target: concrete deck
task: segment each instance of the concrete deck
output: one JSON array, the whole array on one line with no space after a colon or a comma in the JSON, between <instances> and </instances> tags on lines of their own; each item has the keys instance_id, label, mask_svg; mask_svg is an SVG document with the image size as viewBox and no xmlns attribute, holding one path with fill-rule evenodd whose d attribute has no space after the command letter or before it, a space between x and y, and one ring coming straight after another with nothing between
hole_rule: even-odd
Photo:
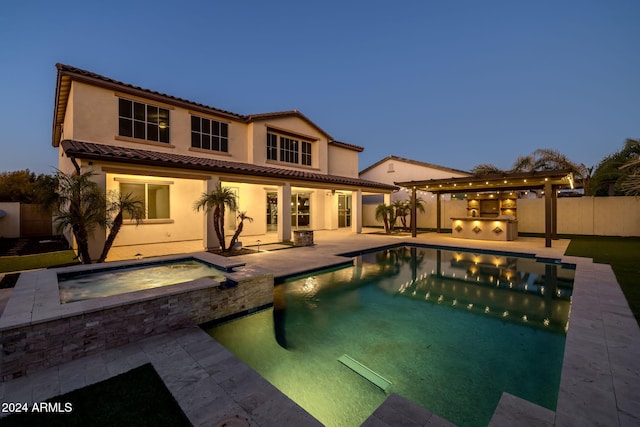
<instances>
[{"instance_id":1,"label":"concrete deck","mask_svg":"<svg viewBox=\"0 0 640 427\"><path fill-rule=\"evenodd\" d=\"M623 426L640 425L640 331L609 265L595 264L589 259L563 256L569 240L554 241L552 248L544 248L544 239L523 237L511 242L497 242L456 239L448 235L425 233L415 238L374 234L356 235L341 231L321 232L315 231L315 246L269 251L235 257L234 262L246 262L272 270L279 276L293 275L305 271L342 263L346 260L338 254L403 242L534 254L540 257L561 259L565 262L576 264L576 270L569 330L567 335L557 411L553 412L505 393L499 403L489 425L493 427L510 426ZM319 423L203 332L194 327L150 338L5 383L0 383L0 400L4 402L39 401L94 383L148 362L152 363L194 425L211 425L230 416L244 418L252 425L319 425ZM391 395L363 424L369 426L452 426L449 422L397 395Z\"/></svg>"}]
</instances>

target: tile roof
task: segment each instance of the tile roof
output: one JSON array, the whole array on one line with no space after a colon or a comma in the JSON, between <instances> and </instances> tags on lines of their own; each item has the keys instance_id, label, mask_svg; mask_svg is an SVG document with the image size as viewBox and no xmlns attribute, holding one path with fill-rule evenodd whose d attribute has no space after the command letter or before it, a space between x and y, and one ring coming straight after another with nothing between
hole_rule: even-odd
<instances>
[{"instance_id":1,"label":"tile roof","mask_svg":"<svg viewBox=\"0 0 640 427\"><path fill-rule=\"evenodd\" d=\"M397 190L396 186L355 178L330 175L292 169L287 169L207 158L139 149L85 142L74 140L63 140L61 144L66 156L89 160L97 160L133 164L190 169L218 173L225 173L237 175L255 176L337 185L360 187L372 190L389 191Z\"/></svg>"},{"instance_id":2,"label":"tile roof","mask_svg":"<svg viewBox=\"0 0 640 427\"><path fill-rule=\"evenodd\" d=\"M181 103L187 103L193 106L201 107L208 110L237 118L239 120L245 120L245 116L228 111L216 108L177 97L137 86L125 83L100 75L96 73L68 65L57 63L56 66L59 74L72 74L76 77L84 77L91 80L122 87L144 92L151 95L156 95L169 100L177 101Z\"/></svg>"},{"instance_id":3,"label":"tile roof","mask_svg":"<svg viewBox=\"0 0 640 427\"><path fill-rule=\"evenodd\" d=\"M149 98L215 115L221 115L228 118L246 123L283 117L298 117L305 121L324 135L330 141L349 149L361 152L365 148L355 145L333 141L333 137L298 110L293 110L245 115L239 114L198 103L174 96L118 81L92 72L68 65L57 63L57 82L53 129L53 145L57 146L61 137L61 126L63 122L69 90L71 80L78 80L91 84L140 95Z\"/></svg>"}]
</instances>

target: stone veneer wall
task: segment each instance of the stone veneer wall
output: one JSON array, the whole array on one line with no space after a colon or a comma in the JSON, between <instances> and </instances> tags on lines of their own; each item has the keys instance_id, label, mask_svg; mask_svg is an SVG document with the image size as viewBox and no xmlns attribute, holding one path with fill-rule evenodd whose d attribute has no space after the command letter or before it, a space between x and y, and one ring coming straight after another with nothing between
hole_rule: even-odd
<instances>
[{"instance_id":1,"label":"stone veneer wall","mask_svg":"<svg viewBox=\"0 0 640 427\"><path fill-rule=\"evenodd\" d=\"M108 349L132 342L144 337L169 331L193 324L200 324L273 303L273 274L267 274L240 281L235 287L225 288L216 284L211 287L166 295L162 295L117 306L42 322L36 322L0 331L1 369L1 381L7 381L47 367L54 366Z\"/></svg>"}]
</instances>

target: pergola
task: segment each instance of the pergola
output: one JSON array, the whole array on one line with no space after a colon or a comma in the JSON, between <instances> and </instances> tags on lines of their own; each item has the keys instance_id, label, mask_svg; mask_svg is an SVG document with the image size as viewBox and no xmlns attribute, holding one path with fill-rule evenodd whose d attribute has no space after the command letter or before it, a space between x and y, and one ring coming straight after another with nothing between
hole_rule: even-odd
<instances>
[{"instance_id":1,"label":"pergola","mask_svg":"<svg viewBox=\"0 0 640 427\"><path fill-rule=\"evenodd\" d=\"M401 182L395 182L395 184L412 190L412 204L411 223L412 237L416 237L416 216L417 212L416 205L416 191L424 191L436 194L437 204L437 232L441 234L441 194L455 194L473 192L493 192L543 189L545 198L545 247L551 247L551 240L557 240L557 191L564 188L574 188L573 174L567 170L548 170L534 172L493 174L482 177L469 177L442 179L420 180Z\"/></svg>"}]
</instances>

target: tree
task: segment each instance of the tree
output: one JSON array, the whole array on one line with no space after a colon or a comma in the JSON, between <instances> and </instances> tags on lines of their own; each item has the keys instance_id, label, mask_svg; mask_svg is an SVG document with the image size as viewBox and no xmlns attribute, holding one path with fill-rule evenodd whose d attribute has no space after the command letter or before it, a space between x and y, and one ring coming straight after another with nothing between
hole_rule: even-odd
<instances>
[{"instance_id":1,"label":"tree","mask_svg":"<svg viewBox=\"0 0 640 427\"><path fill-rule=\"evenodd\" d=\"M410 201L395 200L391 206L394 212L393 216L394 220L394 224L391 227L392 229L395 228L395 219L400 218L403 229L407 230L406 216L410 214Z\"/></svg>"},{"instance_id":2,"label":"tree","mask_svg":"<svg viewBox=\"0 0 640 427\"><path fill-rule=\"evenodd\" d=\"M56 190L47 201L47 207L53 213L59 233L69 229L73 233L78 249L78 256L84 264L91 264L88 241L90 233L97 227L105 228L107 223L105 192L90 178L94 175L92 171L68 174L58 171L55 176Z\"/></svg>"},{"instance_id":3,"label":"tree","mask_svg":"<svg viewBox=\"0 0 640 427\"><path fill-rule=\"evenodd\" d=\"M42 174L38 175L26 169L10 172L4 172L0 173L0 201L5 202L34 203L38 203L45 192L51 192L53 188L52 184L55 180L53 176Z\"/></svg>"},{"instance_id":4,"label":"tree","mask_svg":"<svg viewBox=\"0 0 640 427\"><path fill-rule=\"evenodd\" d=\"M570 160L564 154L552 149L537 149L530 155L532 158L532 168L524 171L558 170L568 170L573 173L576 181L582 183L585 193L590 194L590 189L589 191L591 176L593 171L593 167L589 168L582 163L576 163Z\"/></svg>"},{"instance_id":5,"label":"tree","mask_svg":"<svg viewBox=\"0 0 640 427\"><path fill-rule=\"evenodd\" d=\"M506 172L491 164L481 164L474 167L471 172L476 177L480 178L484 177L488 175L504 173Z\"/></svg>"},{"instance_id":6,"label":"tree","mask_svg":"<svg viewBox=\"0 0 640 427\"><path fill-rule=\"evenodd\" d=\"M389 234L392 230L391 225L395 221L394 212L394 207L390 206L383 203L378 205L377 205L375 213L376 220L381 220L384 224L385 233Z\"/></svg>"},{"instance_id":7,"label":"tree","mask_svg":"<svg viewBox=\"0 0 640 427\"><path fill-rule=\"evenodd\" d=\"M573 162L560 152L552 149L537 149L530 154L525 156L519 156L509 170L503 170L491 164L482 164L475 166L472 170L472 174L476 177L481 178L489 175L510 173L529 172L548 170L567 170L573 173L576 181L582 183L585 193L589 194L590 183L593 167L589 168L583 164Z\"/></svg>"},{"instance_id":8,"label":"tree","mask_svg":"<svg viewBox=\"0 0 640 427\"><path fill-rule=\"evenodd\" d=\"M626 195L631 195L640 196L640 158L636 158L628 161L620 168L622 169L626 169L630 171L630 172L622 183L621 187L625 192Z\"/></svg>"},{"instance_id":9,"label":"tree","mask_svg":"<svg viewBox=\"0 0 640 427\"><path fill-rule=\"evenodd\" d=\"M412 214L412 210L413 204L412 200L406 200L402 201L395 201L392 205L394 212L394 223L396 218L400 218L403 229L407 230L408 228L406 217ZM425 210L423 203L423 199L417 196L416 201L416 209L424 214Z\"/></svg>"},{"instance_id":10,"label":"tree","mask_svg":"<svg viewBox=\"0 0 640 427\"><path fill-rule=\"evenodd\" d=\"M123 194L117 191L111 191L107 197L107 215L111 215L115 213L115 217L108 225L110 231L104 244L102 252L97 262L101 263L105 261L110 250L123 224L124 220L125 214L138 225L145 216L144 202L136 198L130 193Z\"/></svg>"},{"instance_id":11,"label":"tree","mask_svg":"<svg viewBox=\"0 0 640 427\"><path fill-rule=\"evenodd\" d=\"M640 156L640 140L627 139L622 149L605 157L598 165L592 177L590 194L598 196L611 196L624 194L629 190L628 185L624 183L629 179L633 180L634 173L637 169L633 166L633 162ZM629 163L631 166L622 167Z\"/></svg>"},{"instance_id":12,"label":"tree","mask_svg":"<svg viewBox=\"0 0 640 427\"><path fill-rule=\"evenodd\" d=\"M243 230L243 226L244 220L248 220L249 222L253 222L253 218L246 215L246 211L240 211L237 217L240 221L234 234L229 245L229 250L232 250L237 241L239 237L239 236Z\"/></svg>"},{"instance_id":13,"label":"tree","mask_svg":"<svg viewBox=\"0 0 640 427\"><path fill-rule=\"evenodd\" d=\"M215 189L208 193L203 193L201 197L194 203L193 207L195 211L205 210L207 212L213 211L213 224L216 235L220 243L220 247L224 253L228 250L225 245L224 224L226 207L233 211L237 210L236 196L230 188L224 187L218 182Z\"/></svg>"}]
</instances>

